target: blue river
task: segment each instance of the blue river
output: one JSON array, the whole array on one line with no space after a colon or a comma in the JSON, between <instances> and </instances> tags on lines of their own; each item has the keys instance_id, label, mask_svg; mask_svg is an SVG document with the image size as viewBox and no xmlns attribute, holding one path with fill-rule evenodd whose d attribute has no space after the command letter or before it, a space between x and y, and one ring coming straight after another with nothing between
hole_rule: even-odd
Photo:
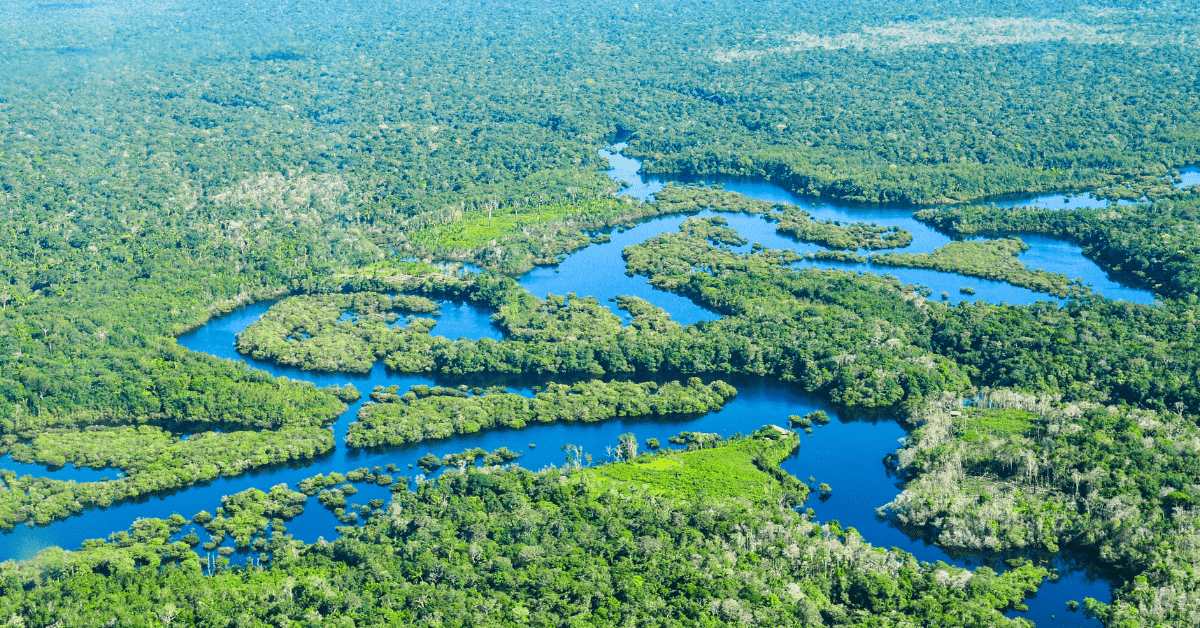
<instances>
[{"instance_id":1,"label":"blue river","mask_svg":"<svg viewBox=\"0 0 1200 628\"><path fill-rule=\"evenodd\" d=\"M740 394L722 409L700 417L653 420L615 420L592 424L568 423L530 426L521 430L497 429L382 451L352 450L340 445L329 455L303 465L266 469L108 508L88 510L79 516L44 527L24 527L0 536L0 558L23 559L50 545L70 548L128 527L138 518L165 517L176 512L188 518L202 509L215 510L223 496L253 487L267 489L278 484L294 485L305 477L395 464L393 476L417 476L416 459L429 452L439 456L475 447L492 450L503 446L522 453L518 465L535 470L564 463L563 444L579 445L599 461L621 433L633 432L641 439L665 439L684 430L731 434L751 432L766 423L784 423L786 416L822 409L837 419L804 438L798 454L782 463L785 470L802 479L828 483L834 488L831 499L809 501L819 520L855 527L869 544L903 549L921 559L963 566L1000 565L997 557L951 554L878 518L875 509L891 501L901 488L882 461L898 447L906 432L895 420L864 421L840 416L828 403L793 386L760 378L730 377ZM656 235L677 230L686 216L667 216L611 232L612 241L586 247L552 268L539 267L520 278L520 284L536 296L573 293L595 296L603 303L618 295L636 295L662 308L683 325L718 317L681 296L653 290L642 277L627 277L620 251ZM178 338L180 345L225 359L241 361L275 375L327 385L353 383L365 395L377 386L399 386L402 391L416 384L459 384L464 382L389 373L380 362L367 374L319 374L281 367L239 355L234 347L235 335L260 318L272 303L256 303L220 317ZM901 226L915 235L905 252L929 252L952 240L911 218L912 208L865 208L816 203L768 183L724 178L708 181L753 198L801 206L820 220L862 221ZM1026 601L1030 610L1017 614L1044 626L1098 626L1066 608L1067 601L1088 597L1110 601L1110 582L1087 568L1085 560L1062 553L1053 561L1057 576ZM1120 285L1084 256L1077 246L1047 238L1024 238L1031 248L1019 257L1026 265L1079 278L1105 297L1152 304L1152 293ZM965 298L1020 304L1056 299L1011 285L933 271L875 267L865 264L835 266L848 270L892 275L904 282L948 293L953 301ZM443 302L432 333L450 338L503 338L486 312L464 303ZM287 532L306 542L336 538L339 521L311 498L304 513L287 524ZM753 243L805 252L818 249L776 234L772 224L755 216L723 214L731 226ZM637 171L638 163L615 152L604 152L613 167L610 176L629 185L622 192L648 201L664 182L643 177ZM119 477L120 470L52 469L2 458L0 468L79 482ZM357 505L388 497L388 488L359 484L360 492L347 500ZM351 405L332 427L341 444L363 401ZM530 395L532 383L506 382L512 392ZM1023 204L1055 203L1054 197L1042 197ZM975 288L974 297L960 295L960 287ZM195 531L206 540L206 532L189 525L182 532ZM836 265L800 263L828 268Z\"/></svg>"}]
</instances>

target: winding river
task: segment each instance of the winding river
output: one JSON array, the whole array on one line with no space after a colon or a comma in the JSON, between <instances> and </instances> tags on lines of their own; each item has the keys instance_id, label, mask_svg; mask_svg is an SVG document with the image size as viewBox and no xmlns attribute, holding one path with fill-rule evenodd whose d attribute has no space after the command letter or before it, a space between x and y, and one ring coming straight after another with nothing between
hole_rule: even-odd
<instances>
[{"instance_id":1,"label":"winding river","mask_svg":"<svg viewBox=\"0 0 1200 628\"><path fill-rule=\"evenodd\" d=\"M532 470L563 462L562 444L577 444L597 458L625 432L662 440L683 430L745 434L768 422L782 422L787 415L823 409L838 419L803 440L799 453L783 463L783 468L798 477L831 484L833 497L809 502L821 521L835 520L858 529L865 540L877 546L902 548L922 560L968 566L997 565L997 558L950 554L877 518L874 509L892 499L900 489L883 464L883 458L896 449L905 432L895 420L862 421L840 416L823 400L788 385L759 378L725 378L738 388L739 395L721 410L699 417L656 420L614 420L602 423L533 425L521 430L497 429L383 451L358 451L339 446L333 453L305 465L267 469L105 509L91 509L79 516L41 528L23 526L0 537L0 559L22 559L52 545L69 548L127 527L141 517L164 517L176 511L187 517L202 509L215 510L223 496L252 487L265 488L325 473L396 464L396 475L416 476L420 470L409 467L424 453L443 455L478 446L488 450L504 447L524 453L517 463ZM621 249L664 232L675 231L686 216L669 216L647 221L632 228L613 232L611 242L592 245L571 255L554 268L540 267L523 276L519 283L535 295L576 293L596 296L602 303L619 294L639 296L667 311L675 321L686 324L718 317L683 297L654 290L640 277L626 277ZM180 345L222 358L240 361L273 374L325 385L352 383L366 394L376 386L461 383L389 373L380 362L364 375L309 373L240 356L233 347L235 335L259 318L272 304L258 303L232 312L178 338ZM821 220L862 221L901 226L914 233L913 243L901 251L920 253L945 245L951 239L912 219L911 208L864 208L815 203L768 183L732 178L707 181L756 199L799 205ZM1110 601L1109 583L1088 570L1082 562L1064 553L1054 559L1059 576L1027 601L1030 611L1019 614L1043 625L1099 625L1067 610L1065 602L1090 597ZM804 262L800 264L892 275L907 283L949 293L954 301L966 298L1021 304L1054 298L1006 284L927 270ZM1103 296L1142 303L1153 303L1153 294L1116 283L1074 245L1046 238L1024 238L1031 248L1019 258L1029 266L1080 278ZM452 338L501 338L486 312L466 304L445 302L432 333ZM334 538L339 524L333 514L311 499L304 513L286 525L289 533L306 542ZM730 224L751 242L803 252L818 249L776 234L773 225L756 216L723 214ZM618 153L601 152L610 160L612 177L629 185L621 193L648 199L664 182L639 176L637 162ZM119 470L55 469L3 459L0 465L18 472L86 482L119 475ZM348 501L361 504L389 496L386 488L359 484L360 492ZM340 444L363 401L351 405L332 427ZM509 386L514 393L533 394L526 383ZM1055 204L1055 197L1042 197L1023 204ZM960 296L959 287L975 288L973 297Z\"/></svg>"}]
</instances>

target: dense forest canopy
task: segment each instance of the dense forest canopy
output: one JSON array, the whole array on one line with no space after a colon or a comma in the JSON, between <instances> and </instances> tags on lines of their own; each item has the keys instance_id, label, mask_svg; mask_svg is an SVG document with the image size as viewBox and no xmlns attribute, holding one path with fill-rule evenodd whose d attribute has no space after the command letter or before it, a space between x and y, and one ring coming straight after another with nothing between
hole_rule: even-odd
<instances>
[{"instance_id":1,"label":"dense forest canopy","mask_svg":"<svg viewBox=\"0 0 1200 628\"><path fill-rule=\"evenodd\" d=\"M0 7L0 443L12 462L121 470L119 479L79 482L2 472L0 528L56 521L268 467L309 463L339 447L384 447L529 424L704 413L736 396L722 375L775 377L822 396L844 413L903 420L912 433L890 461L905 487L881 513L948 548L1083 552L1116 578L1113 604L1087 601L1086 613L1111 627L1196 624L1200 360L1197 356L1200 188L1177 186L1180 169L1200 163L1200 20L1192 3L960 2L475 2L108 0L45 3L17 0ZM1023 560L969 571L871 547L856 531L796 509L812 488L778 469L797 437L769 428L728 442L695 432L640 452L637 439L623 437L608 465L590 468L575 454L564 468L536 473L510 467L518 453L477 449L424 461L423 470L450 469L412 491L396 469L357 470L239 492L192 519L213 535L261 555L243 567L201 560L180 513L25 562L0 564L0 615L15 625L607 625L637 621L649 625L1004 626L1047 571ZM642 298L618 297L626 321L586 294L532 295L511 279L650 217L703 209L763 215L780 233L824 247L818 259L853 262L864 249L879 263L991 278L1061 296L1063 304L943 303L889 277L793 267L803 256L750 244L721 217L701 217L625 250L625 270L721 316L685 327ZM597 151L620 141L653 174L754 176L815 199L912 205L917 219L957 238L1012 238L951 243L930 253L892 253L914 237L899 226L818 222L802 210L695 186L668 187L653 204L618 196ZM237 340L243 354L312 371L369 372L379 360L394 372L456 377L503 374L538 379L538 395L450 387L374 390L343 443L328 429L361 391L289 380L180 347L175 337L241 305L282 298ZM1154 306L1115 302L1016 260L1028 233L1070 240L1112 276L1157 294ZM430 335L438 300L453 298L489 309L504 339L472 341ZM1088 191L1137 204L1087 210L1016 210L987 204L999 195ZM285 534L309 495L349 524L338 541L305 546ZM366 478L393 493L390 502L348 503ZM442 272L471 261L484 273Z\"/></svg>"}]
</instances>

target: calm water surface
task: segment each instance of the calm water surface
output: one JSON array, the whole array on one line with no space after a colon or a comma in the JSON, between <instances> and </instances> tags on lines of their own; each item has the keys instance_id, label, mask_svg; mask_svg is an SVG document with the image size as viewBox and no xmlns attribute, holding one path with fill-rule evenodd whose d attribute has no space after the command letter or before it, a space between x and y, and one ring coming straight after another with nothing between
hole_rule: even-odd
<instances>
[{"instance_id":1,"label":"calm water surface","mask_svg":"<svg viewBox=\"0 0 1200 628\"><path fill-rule=\"evenodd\" d=\"M727 436L751 432L766 423L785 423L786 416L824 409L837 419L803 438L799 453L783 463L784 469L805 481L828 482L833 488L832 498L809 500L820 521L836 520L857 530L875 546L900 548L926 561L942 561L960 566L997 565L996 558L952 555L879 519L874 512L900 491L882 460L898 447L906 432L893 420L862 421L840 416L826 402L789 385L758 378L733 377L728 380L740 389L738 397L721 410L698 417L536 425L520 430L499 429L382 451L350 450L340 445L362 402L352 404L333 426L339 445L333 453L304 465L269 469L108 508L89 510L80 516L42 528L23 527L0 537L0 558L27 558L46 546L77 547L85 540L128 528L139 517L165 517L174 512L189 518L200 509L215 510L223 496L252 487L266 489L277 484L291 485L319 473L344 472L362 467L398 465L392 476L416 476L421 470L409 466L429 451L439 456L475 447L491 450L504 446L524 454L516 463L532 470L564 462L563 444L580 445L599 461L621 433L634 432L640 439L665 439L684 430L714 432ZM590 246L570 256L555 268L537 268L520 279L521 285L540 298L548 293L591 295L608 304L608 298L623 294L641 297L663 308L678 322L686 324L718 317L682 297L653 290L642 277L626 277L620 250L661 233L676 231L684 216L655 219L613 234L611 242ZM262 316L271 303L258 303L220 317L178 339L182 346L226 359L241 361L272 374L325 385L353 383L365 396L376 386L398 385L402 390L417 384L459 384L430 377L392 374L378 362L368 374L320 374L285 368L241 356L234 348L235 335ZM914 243L904 251L929 252L951 240L912 219L910 210L843 207L810 203L768 183L720 179L727 189L764 200L800 205L821 219L857 220L902 226L914 233ZM1044 585L1023 615L1041 625L1098 625L1066 610L1065 602L1090 597L1110 601L1109 585L1063 555L1055 562L1061 578ZM1032 248L1020 258L1028 265L1083 278L1104 295L1141 302L1152 302L1150 294L1113 283L1074 246L1046 238L1025 238ZM1027 303L1050 297L1003 284L932 271L875 267L868 264L840 267L858 271L892 274L905 282L951 293L952 300L960 300L959 286L975 287L975 298L994 302ZM464 303L444 302L432 333L450 338L502 338L486 312ZM334 516L311 498L304 514L287 524L288 532L307 542L336 537L338 523ZM750 242L804 252L817 249L776 234L773 225L755 216L722 214ZM85 482L116 477L120 470L54 469L2 460L0 466L19 472ZM614 177L633 185L623 192L645 197L661 189L661 182L643 180L636 172L637 162L611 153ZM388 497L388 489L359 483L360 492L347 500L357 505ZM512 392L530 396L532 383L506 382Z\"/></svg>"},{"instance_id":2,"label":"calm water surface","mask_svg":"<svg viewBox=\"0 0 1200 628\"><path fill-rule=\"evenodd\" d=\"M1200 185L1200 166L1195 166L1186 168L1180 169L1181 177L1181 181L1175 185L1181 189L1194 185Z\"/></svg>"},{"instance_id":3,"label":"calm water surface","mask_svg":"<svg viewBox=\"0 0 1200 628\"><path fill-rule=\"evenodd\" d=\"M720 185L726 190L767 202L795 205L809 212L817 220L873 223L904 228L913 233L913 241L909 246L883 252L929 253L951 242L952 238L914 219L912 207L868 205L856 206L819 202L800 196L772 183L741 177L717 176L695 177L672 176L668 177L643 176L638 173L640 162L615 152L600 151L610 163L609 175L628 186L619 193L650 201L655 192L661 191L667 181ZM839 264L813 261L800 264L806 266L893 275L905 283L930 287L935 299L943 292L949 293L949 301L954 302L964 299L1024 304L1040 301L1062 301L1044 294L1002 283L931 270L898 268L868 264ZM1067 275L1070 279L1080 279L1097 293L1112 299L1148 304L1155 300L1152 292L1122 285L1091 260L1082 256L1082 247L1043 236L1021 236L1022 240L1031 247L1017 258L1029 267ZM760 218L738 214L735 228L752 242L758 242L773 249L790 249L803 253L821 251L820 246L798 242L775 232L772 224ZM1051 195L1029 199L1007 201L1001 205L1050 207L1064 197ZM1106 202L1092 200L1089 205L1081 196L1056 208L1062 209L1106 206ZM1194 178L1200 183L1200 169L1184 169L1184 186ZM972 287L977 293L965 298L958 290L963 287ZM867 255L870 251L860 250L859 255ZM725 215L732 224L735 219L730 215Z\"/></svg>"}]
</instances>

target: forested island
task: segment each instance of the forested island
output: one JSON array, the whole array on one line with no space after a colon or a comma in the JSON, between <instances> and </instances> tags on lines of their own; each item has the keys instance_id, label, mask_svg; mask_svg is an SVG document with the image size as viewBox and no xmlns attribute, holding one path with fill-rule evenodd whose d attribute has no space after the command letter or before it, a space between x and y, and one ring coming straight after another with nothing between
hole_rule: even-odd
<instances>
[{"instance_id":1,"label":"forested island","mask_svg":"<svg viewBox=\"0 0 1200 628\"><path fill-rule=\"evenodd\" d=\"M1129 3L754 2L590 3L315 2L16 2L0 18L0 548L0 621L16 626L1031 626L1025 611L1063 576L1064 557L1103 578L1105 594L1080 596L1039 615L1108 628L1200 625L1200 178L1200 43L1196 7ZM893 490L870 513L947 559L924 559L824 513L857 486L834 477L795 477L785 467L826 444L821 432L847 422L904 426L874 473ZM737 401L764 381L787 391L733 431ZM613 150L639 161L646 182L606 175ZM192 350L184 338L225 326L222 350ZM464 310L483 319L487 334L460 332ZM971 298L984 283L1025 299ZM561 269L576 285L534 292ZM1140 303L1104 292L1111 284L1147 295ZM1092 286L1072 271L1086 266L1110 284Z\"/></svg>"}]
</instances>

